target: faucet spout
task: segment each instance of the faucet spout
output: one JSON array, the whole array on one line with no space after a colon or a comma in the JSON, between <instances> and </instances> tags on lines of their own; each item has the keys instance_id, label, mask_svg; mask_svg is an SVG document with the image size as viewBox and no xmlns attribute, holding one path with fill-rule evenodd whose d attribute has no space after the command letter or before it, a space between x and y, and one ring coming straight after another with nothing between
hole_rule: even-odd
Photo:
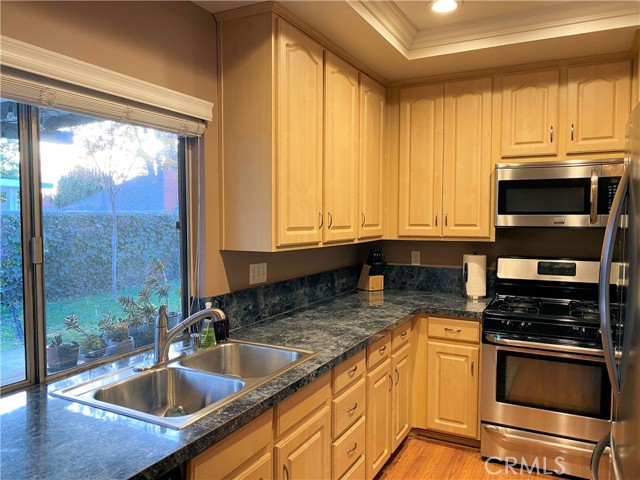
<instances>
[{"instance_id":1,"label":"faucet spout","mask_svg":"<svg viewBox=\"0 0 640 480\"><path fill-rule=\"evenodd\" d=\"M223 311L217 308L208 308L195 313L185 319L170 330L168 330L168 318L165 305L161 305L157 316L155 325L154 346L154 365L162 364L168 362L168 352L172 340L184 330L199 321L205 318L210 318L214 316L221 320L227 319Z\"/></svg>"}]
</instances>

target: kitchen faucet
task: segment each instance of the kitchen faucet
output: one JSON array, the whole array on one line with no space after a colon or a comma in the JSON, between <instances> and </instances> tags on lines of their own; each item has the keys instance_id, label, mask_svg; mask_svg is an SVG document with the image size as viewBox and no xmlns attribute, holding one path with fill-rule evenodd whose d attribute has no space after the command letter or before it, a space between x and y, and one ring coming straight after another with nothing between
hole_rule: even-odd
<instances>
[{"instance_id":1,"label":"kitchen faucet","mask_svg":"<svg viewBox=\"0 0 640 480\"><path fill-rule=\"evenodd\" d=\"M153 367L164 365L169 361L168 352L171 340L184 330L200 320L214 316L221 320L227 319L225 313L221 310L217 308L210 308L199 311L188 317L170 330L168 330L168 317L166 311L166 305L161 305L155 322L154 349L154 360Z\"/></svg>"}]
</instances>

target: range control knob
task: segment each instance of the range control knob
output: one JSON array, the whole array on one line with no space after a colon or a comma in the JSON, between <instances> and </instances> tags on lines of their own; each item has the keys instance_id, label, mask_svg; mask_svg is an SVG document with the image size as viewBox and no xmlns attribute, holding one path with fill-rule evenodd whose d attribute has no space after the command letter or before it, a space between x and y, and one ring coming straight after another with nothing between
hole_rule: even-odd
<instances>
[{"instance_id":1,"label":"range control knob","mask_svg":"<svg viewBox=\"0 0 640 480\"><path fill-rule=\"evenodd\" d=\"M531 327L531 322L527 322L523 321L521 322L519 322L518 325L517 324L519 330L524 331Z\"/></svg>"}]
</instances>

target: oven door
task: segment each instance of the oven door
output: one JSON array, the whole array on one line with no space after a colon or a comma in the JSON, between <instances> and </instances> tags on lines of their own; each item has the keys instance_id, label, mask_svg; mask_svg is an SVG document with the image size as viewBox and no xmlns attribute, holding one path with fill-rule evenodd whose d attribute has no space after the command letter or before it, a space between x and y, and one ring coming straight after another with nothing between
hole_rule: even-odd
<instances>
[{"instance_id":1,"label":"oven door","mask_svg":"<svg viewBox=\"0 0 640 480\"><path fill-rule=\"evenodd\" d=\"M496 168L496 227L605 227L611 203L621 176L603 174L601 165L568 165L557 166L529 168L525 167L515 168Z\"/></svg>"},{"instance_id":2,"label":"oven door","mask_svg":"<svg viewBox=\"0 0 640 480\"><path fill-rule=\"evenodd\" d=\"M518 342L518 347L492 343L487 338L498 342L509 343L506 337L497 338L486 334L483 339L482 368L481 421L489 423L578 439L596 442L609 431L612 393L603 356L561 351L561 346L544 344L537 348L535 342ZM587 350L573 347L576 350ZM523 347L527 343L532 346Z\"/></svg>"}]
</instances>

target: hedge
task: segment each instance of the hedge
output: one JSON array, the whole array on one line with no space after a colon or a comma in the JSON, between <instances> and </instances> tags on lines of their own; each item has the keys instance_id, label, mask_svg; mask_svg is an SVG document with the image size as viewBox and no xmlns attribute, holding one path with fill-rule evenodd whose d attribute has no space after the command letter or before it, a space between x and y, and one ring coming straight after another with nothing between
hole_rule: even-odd
<instances>
[{"instance_id":1,"label":"hedge","mask_svg":"<svg viewBox=\"0 0 640 480\"><path fill-rule=\"evenodd\" d=\"M45 291L48 302L87 295L111 292L111 246L112 214L78 213L44 213L44 257ZM180 277L179 233L175 227L178 216L169 214L120 213L116 216L118 220L118 247L117 278L118 289L140 285L148 275L151 262L156 259L165 261L167 278L173 279ZM2 212L0 227L0 258L2 301L6 303L22 297L22 280L20 241L21 235L19 214Z\"/></svg>"}]
</instances>

